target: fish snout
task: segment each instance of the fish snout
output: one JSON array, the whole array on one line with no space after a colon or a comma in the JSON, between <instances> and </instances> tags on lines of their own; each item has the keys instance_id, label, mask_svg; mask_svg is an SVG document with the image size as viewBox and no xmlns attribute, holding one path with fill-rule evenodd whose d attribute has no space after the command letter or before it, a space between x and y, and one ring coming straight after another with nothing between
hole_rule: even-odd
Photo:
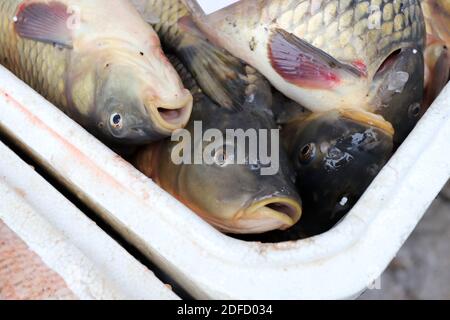
<instances>
[{"instance_id":1,"label":"fish snout","mask_svg":"<svg viewBox=\"0 0 450 320\"><path fill-rule=\"evenodd\" d=\"M163 102L158 98L154 103L150 103L145 105L154 123L157 130L169 134L178 129L184 128L189 121L193 106L193 98L189 91L183 88L183 92L170 101Z\"/></svg>"}]
</instances>

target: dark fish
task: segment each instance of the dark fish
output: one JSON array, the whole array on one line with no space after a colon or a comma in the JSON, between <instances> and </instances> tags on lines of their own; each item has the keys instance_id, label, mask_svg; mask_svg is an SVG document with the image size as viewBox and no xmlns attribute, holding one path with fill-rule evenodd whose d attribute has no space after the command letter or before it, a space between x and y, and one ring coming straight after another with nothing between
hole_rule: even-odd
<instances>
[{"instance_id":1,"label":"dark fish","mask_svg":"<svg viewBox=\"0 0 450 320\"><path fill-rule=\"evenodd\" d=\"M251 162L248 148L245 152L245 164L235 164L236 148L226 150L231 141L224 140L224 144L212 153L215 163L189 164L176 165L171 156L178 143L166 140L148 147L139 152L135 162L140 170L152 178L162 187L218 229L225 232L239 234L253 234L279 229L283 230L292 226L301 218L301 202L294 185L294 175L288 162L287 156L282 148L279 149L279 171L273 175L262 175L262 170L268 166L258 161ZM191 121L186 128L193 137L195 130L195 121L201 121L203 130L218 129L223 134L228 129L256 130L263 129L277 129L270 112L271 98L270 85L250 68L246 68L248 82L243 107L239 112L218 106L199 89L190 75L180 63L174 60L186 86L190 88L194 98L194 107ZM203 153L208 145L204 142L196 140L191 143L188 149L193 155L199 150Z\"/></svg>"},{"instance_id":2,"label":"dark fish","mask_svg":"<svg viewBox=\"0 0 450 320\"><path fill-rule=\"evenodd\" d=\"M289 154L297 174L297 186L303 202L303 217L298 227L306 234L312 235L326 231L341 219L356 203L372 181L393 154L393 127L380 117L370 113L346 109L340 109L298 118L287 124L284 129L283 136L287 144Z\"/></svg>"},{"instance_id":3,"label":"dark fish","mask_svg":"<svg viewBox=\"0 0 450 320\"><path fill-rule=\"evenodd\" d=\"M425 73L425 95L424 108L428 108L442 91L450 79L450 55L449 50L446 44L440 40L430 40L425 51L425 66L426 64Z\"/></svg>"}]
</instances>

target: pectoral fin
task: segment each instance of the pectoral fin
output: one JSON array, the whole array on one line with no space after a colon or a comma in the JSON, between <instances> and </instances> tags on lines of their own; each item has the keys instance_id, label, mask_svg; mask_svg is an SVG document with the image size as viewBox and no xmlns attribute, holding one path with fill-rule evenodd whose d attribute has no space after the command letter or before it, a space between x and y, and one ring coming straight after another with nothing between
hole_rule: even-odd
<instances>
[{"instance_id":1,"label":"pectoral fin","mask_svg":"<svg viewBox=\"0 0 450 320\"><path fill-rule=\"evenodd\" d=\"M18 11L14 19L15 32L21 37L47 43L54 44L69 48L72 48L72 32L69 28L69 20L72 16L66 5L57 1L48 3L38 2L27 2L19 6Z\"/></svg>"},{"instance_id":2,"label":"pectoral fin","mask_svg":"<svg viewBox=\"0 0 450 320\"><path fill-rule=\"evenodd\" d=\"M275 29L272 34L268 46L269 58L272 66L279 75L289 82L301 87L317 89L330 89L339 84L343 76L348 75L356 77L363 77L365 73L355 66L344 64L340 62L325 52L292 34L280 29Z\"/></svg>"}]
</instances>

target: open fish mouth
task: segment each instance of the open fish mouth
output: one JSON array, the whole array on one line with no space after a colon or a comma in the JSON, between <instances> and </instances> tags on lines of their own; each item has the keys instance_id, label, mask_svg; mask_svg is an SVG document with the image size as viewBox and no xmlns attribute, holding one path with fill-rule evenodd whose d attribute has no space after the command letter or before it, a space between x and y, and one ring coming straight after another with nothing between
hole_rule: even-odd
<instances>
[{"instance_id":1,"label":"open fish mouth","mask_svg":"<svg viewBox=\"0 0 450 320\"><path fill-rule=\"evenodd\" d=\"M302 214L302 209L298 201L289 198L275 197L253 203L252 205L238 213L229 224L222 224L218 227L223 231L238 234L253 234L262 233L275 230L285 230L291 227L298 222Z\"/></svg>"},{"instance_id":2,"label":"open fish mouth","mask_svg":"<svg viewBox=\"0 0 450 320\"><path fill-rule=\"evenodd\" d=\"M190 94L177 106L168 106L164 105L156 108L152 108L150 113L153 120L157 127L164 131L169 133L182 128L186 126L190 118L193 106L193 99Z\"/></svg>"}]
</instances>

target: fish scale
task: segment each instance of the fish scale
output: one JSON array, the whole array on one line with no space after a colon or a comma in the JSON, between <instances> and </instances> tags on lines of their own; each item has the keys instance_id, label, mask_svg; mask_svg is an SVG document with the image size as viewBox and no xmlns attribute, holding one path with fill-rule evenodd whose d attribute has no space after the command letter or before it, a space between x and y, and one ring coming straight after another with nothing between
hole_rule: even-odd
<instances>
[{"instance_id":1,"label":"fish scale","mask_svg":"<svg viewBox=\"0 0 450 320\"><path fill-rule=\"evenodd\" d=\"M378 67L380 60L377 56L389 54L393 47L397 46L401 43L408 43L415 42L418 38L423 37L424 30L418 26L423 19L420 8L417 0L390 1L374 0L370 1L356 0L343 0L339 1L313 0L294 1L290 0L281 1L257 0L261 3L259 7L263 8L260 13L255 15L256 19L251 19L250 26L258 25L262 18L269 20L309 42L340 60L351 61L348 53L352 53L354 59L360 58L355 56L357 52L365 51L366 59ZM368 32L371 42L365 49L359 36ZM358 24L359 21L365 22L366 20L372 21L374 26L378 26L378 20L381 28L369 29L367 24ZM371 14L368 10L371 6L378 9ZM248 15L246 13L246 18L252 15L253 11ZM239 15L236 20L244 18Z\"/></svg>"},{"instance_id":2,"label":"fish scale","mask_svg":"<svg viewBox=\"0 0 450 320\"><path fill-rule=\"evenodd\" d=\"M21 79L28 84L54 104L60 106L63 110L67 112L68 105L65 96L65 76L67 68L67 56L69 53L67 49L56 50L47 44L27 39L20 38L16 33L14 29L14 19L16 12L17 5L23 1L7 0L0 0L0 20L1 24L0 33L0 61L9 69Z\"/></svg>"}]
</instances>

